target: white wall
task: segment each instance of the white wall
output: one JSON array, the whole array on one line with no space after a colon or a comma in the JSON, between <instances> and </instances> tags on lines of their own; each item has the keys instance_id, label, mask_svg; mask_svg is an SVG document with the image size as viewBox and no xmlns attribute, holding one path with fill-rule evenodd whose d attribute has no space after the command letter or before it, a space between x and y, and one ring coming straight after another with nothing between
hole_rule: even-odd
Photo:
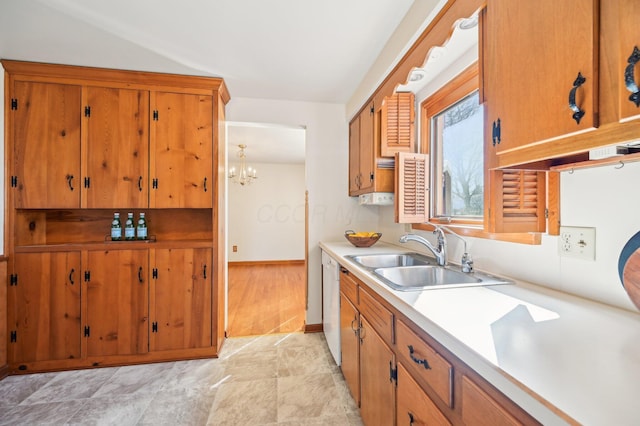
<instances>
[{"instance_id":1,"label":"white wall","mask_svg":"<svg viewBox=\"0 0 640 426\"><path fill-rule=\"evenodd\" d=\"M277 164L261 163L255 164L248 162L259 171L259 178L249 185L228 184L228 225L227 232L229 261L288 260L303 260L305 256L305 169L304 164ZM233 253L232 246L237 246L238 251Z\"/></svg>"},{"instance_id":2,"label":"white wall","mask_svg":"<svg viewBox=\"0 0 640 426\"><path fill-rule=\"evenodd\" d=\"M226 117L228 121L270 123L306 128L306 182L309 193L309 233L308 302L306 320L306 324L318 324L322 323L321 260L319 242L342 240L345 229L374 229L378 222L377 208L359 207L356 199L348 197L348 124L345 117L345 106L337 104L315 103L232 97L226 109ZM233 215L234 211L229 211L228 215Z\"/></svg>"},{"instance_id":3,"label":"white wall","mask_svg":"<svg viewBox=\"0 0 640 426\"><path fill-rule=\"evenodd\" d=\"M596 227L596 261L591 261L558 256L558 237L543 234L542 245L529 245L509 243L483 239L469 238L470 250L477 268L549 287L636 312L638 311L630 301L621 284L618 274L618 260L623 247L631 236L640 231L640 201L637 184L640 180L640 163L629 163L616 170L613 165L597 168L576 170L572 173L566 172L561 173L561 223L565 226ZM385 208L381 213L379 227L382 231L384 240L397 244L398 239L404 232L404 225L393 224L393 209ZM449 258L457 263L462 255L462 243L449 236ZM423 251L419 245L408 243L407 248ZM433 241L431 234L418 231L422 235Z\"/></svg>"}]
</instances>

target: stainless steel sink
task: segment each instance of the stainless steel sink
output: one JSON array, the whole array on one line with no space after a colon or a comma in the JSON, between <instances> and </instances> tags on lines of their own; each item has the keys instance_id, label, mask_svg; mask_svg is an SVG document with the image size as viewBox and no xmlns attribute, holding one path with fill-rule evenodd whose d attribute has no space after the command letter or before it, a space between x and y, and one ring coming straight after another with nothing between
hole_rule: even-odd
<instances>
[{"instance_id":1,"label":"stainless steel sink","mask_svg":"<svg viewBox=\"0 0 640 426\"><path fill-rule=\"evenodd\" d=\"M451 268L434 265L423 265L420 266L377 268L373 272L381 281L393 289L403 291L412 291L430 289L493 285L506 284L514 284L511 281L480 272L466 273Z\"/></svg>"},{"instance_id":2,"label":"stainless steel sink","mask_svg":"<svg viewBox=\"0 0 640 426\"><path fill-rule=\"evenodd\" d=\"M423 265L432 265L435 263L428 257L418 253L397 253L395 254L379 254L357 255L347 255L346 257L352 260L362 266L371 269Z\"/></svg>"}]
</instances>

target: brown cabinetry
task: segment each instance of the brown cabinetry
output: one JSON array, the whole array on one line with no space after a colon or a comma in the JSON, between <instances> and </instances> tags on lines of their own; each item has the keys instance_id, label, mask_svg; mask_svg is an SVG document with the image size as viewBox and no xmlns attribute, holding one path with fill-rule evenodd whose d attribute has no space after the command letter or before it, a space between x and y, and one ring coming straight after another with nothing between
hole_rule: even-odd
<instances>
[{"instance_id":1,"label":"brown cabinetry","mask_svg":"<svg viewBox=\"0 0 640 426\"><path fill-rule=\"evenodd\" d=\"M447 425L452 424L475 425L536 425L540 424L503 394L494 388L470 368L383 299L373 290L343 267L340 278L342 372L352 395L359 405L361 416L365 425Z\"/></svg>"},{"instance_id":2,"label":"brown cabinetry","mask_svg":"<svg viewBox=\"0 0 640 426\"><path fill-rule=\"evenodd\" d=\"M150 310L151 325L150 351L173 350L187 348L199 348L212 346L212 331L211 327L212 315L212 297L211 288L212 272L211 268L212 260L211 249L160 249L151 251L150 256L151 273Z\"/></svg>"},{"instance_id":3,"label":"brown cabinetry","mask_svg":"<svg viewBox=\"0 0 640 426\"><path fill-rule=\"evenodd\" d=\"M153 109L153 119L151 129L152 158L151 163L152 186L150 207L159 208L211 208L213 204L212 190L213 176L212 160L213 154L212 142L214 127L213 96L176 93L155 92L151 94Z\"/></svg>"},{"instance_id":4,"label":"brown cabinetry","mask_svg":"<svg viewBox=\"0 0 640 426\"><path fill-rule=\"evenodd\" d=\"M8 305L8 324L9 334L8 363L54 360L77 359L81 357L81 297L82 277L80 251L37 253L17 253L14 257L7 295Z\"/></svg>"},{"instance_id":5,"label":"brown cabinetry","mask_svg":"<svg viewBox=\"0 0 640 426\"><path fill-rule=\"evenodd\" d=\"M7 237L10 275L34 284L23 289L7 288L16 301L8 329L19 337L9 343L10 369L17 372L215 356L223 339L224 327L219 323L225 304L220 280L226 260L224 253L224 213L218 200L224 199L225 176L220 164L226 151L217 144L223 131L224 107L229 98L222 79L3 61L11 108L6 110L8 167ZM54 276L59 285L78 297L74 309L38 318L38 340L52 340L51 349L31 349L29 329L22 341L24 324L34 325L35 306L59 306L61 294L44 289L46 282L34 278ZM114 211L122 215L146 213L149 241L110 241L109 230ZM44 323L69 324L73 318L75 328L64 339L82 344L68 354L55 352L62 335ZM23 256L48 271L35 274L20 260ZM79 257L77 266L54 266L66 261L72 253ZM64 315L65 321L52 321Z\"/></svg>"},{"instance_id":6,"label":"brown cabinetry","mask_svg":"<svg viewBox=\"0 0 640 426\"><path fill-rule=\"evenodd\" d=\"M631 0L602 1L590 0L572 0L559 4L550 0L536 2L534 10L531 5L514 5L507 0L501 0L487 5L483 48L484 78L489 130L488 142L497 155L495 166L500 168L522 165L543 166L542 160L553 160L553 164L588 159L587 152L594 148L635 140L640 129L640 109L630 95L638 91L635 75L638 65L633 65L640 57L634 49L640 42L635 23L640 19L640 7Z\"/></svg>"},{"instance_id":7,"label":"brown cabinetry","mask_svg":"<svg viewBox=\"0 0 640 426\"><path fill-rule=\"evenodd\" d=\"M381 109L381 157L392 157L399 152L414 152L415 148L415 97L413 93L409 92L400 92L386 98Z\"/></svg>"},{"instance_id":8,"label":"brown cabinetry","mask_svg":"<svg viewBox=\"0 0 640 426\"><path fill-rule=\"evenodd\" d=\"M397 385L397 402L396 425L401 426L430 425L434 425L438 426L451 424L428 396L403 366L404 361L398 360Z\"/></svg>"},{"instance_id":9,"label":"brown cabinetry","mask_svg":"<svg viewBox=\"0 0 640 426\"><path fill-rule=\"evenodd\" d=\"M545 0L527 4L516 3L508 0L496 0L487 5L487 15L485 45L485 93L489 93L487 100L489 118L501 136L495 138L497 154L539 142L597 127L598 90L597 57L598 35L597 28L598 2L593 0L568 0L561 3L551 0ZM570 92L575 100L577 112L570 110L568 100Z\"/></svg>"}]
</instances>

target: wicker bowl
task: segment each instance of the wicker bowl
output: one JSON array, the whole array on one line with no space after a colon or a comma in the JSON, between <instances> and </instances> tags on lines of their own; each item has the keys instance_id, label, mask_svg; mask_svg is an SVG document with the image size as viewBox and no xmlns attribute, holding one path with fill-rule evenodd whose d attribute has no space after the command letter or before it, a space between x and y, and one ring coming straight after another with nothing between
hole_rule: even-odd
<instances>
[{"instance_id":1,"label":"wicker bowl","mask_svg":"<svg viewBox=\"0 0 640 426\"><path fill-rule=\"evenodd\" d=\"M380 233L376 233L370 236L364 237L353 235L357 233L351 230L347 230L349 231L345 231L345 238L352 244L357 247L369 247L376 243L380 238L382 234Z\"/></svg>"}]
</instances>

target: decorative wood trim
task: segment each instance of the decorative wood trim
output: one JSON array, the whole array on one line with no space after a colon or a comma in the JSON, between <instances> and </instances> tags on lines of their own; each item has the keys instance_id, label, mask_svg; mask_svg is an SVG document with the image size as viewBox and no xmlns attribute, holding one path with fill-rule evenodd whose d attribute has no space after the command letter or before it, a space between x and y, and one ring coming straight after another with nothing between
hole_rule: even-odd
<instances>
[{"instance_id":1,"label":"decorative wood trim","mask_svg":"<svg viewBox=\"0 0 640 426\"><path fill-rule=\"evenodd\" d=\"M614 168L619 168L623 167L625 163L628 163L640 161L640 153L634 153L625 155L596 160L591 160L580 162L565 164L551 167L550 170L559 172L566 171L570 172L578 169L598 167L610 165L614 165Z\"/></svg>"},{"instance_id":2,"label":"decorative wood trim","mask_svg":"<svg viewBox=\"0 0 640 426\"><path fill-rule=\"evenodd\" d=\"M230 96L222 78L215 77L193 76L188 76L173 74L123 70L30 62L23 61L1 60L2 65L7 73L11 74L14 80L19 80L27 76L30 81L47 81L66 82L80 84L86 84L99 83L101 87L109 87L109 83L116 87L153 89L163 90L171 88L179 88L181 93L186 93L191 89L195 94L204 90L209 94L219 93L220 97L225 104L229 101Z\"/></svg>"},{"instance_id":3,"label":"decorative wood trim","mask_svg":"<svg viewBox=\"0 0 640 426\"><path fill-rule=\"evenodd\" d=\"M229 267L238 266L243 266L266 265L303 265L306 263L304 259L300 260L268 260L246 261L229 261L228 264Z\"/></svg>"},{"instance_id":4,"label":"decorative wood trim","mask_svg":"<svg viewBox=\"0 0 640 426\"><path fill-rule=\"evenodd\" d=\"M304 329L304 333L312 333L323 332L323 324L321 323L319 324L305 324Z\"/></svg>"}]
</instances>

